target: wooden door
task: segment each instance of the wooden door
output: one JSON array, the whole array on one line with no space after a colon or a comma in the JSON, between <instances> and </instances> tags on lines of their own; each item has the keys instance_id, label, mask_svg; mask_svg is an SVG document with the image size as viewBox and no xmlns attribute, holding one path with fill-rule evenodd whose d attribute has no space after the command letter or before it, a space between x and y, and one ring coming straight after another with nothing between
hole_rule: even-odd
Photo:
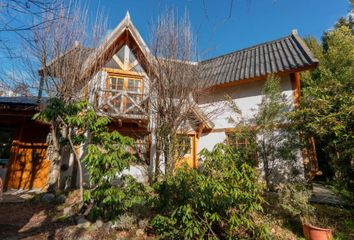
<instances>
[{"instance_id":1,"label":"wooden door","mask_svg":"<svg viewBox=\"0 0 354 240\"><path fill-rule=\"evenodd\" d=\"M8 167L6 181L5 183L6 189L41 189L46 186L48 171L49 173L50 161L46 159L47 153L47 148L46 137L49 130L48 127L39 126L33 121L28 121L19 126L18 132L13 141L10 152L10 159Z\"/></svg>"},{"instance_id":2,"label":"wooden door","mask_svg":"<svg viewBox=\"0 0 354 240\"><path fill-rule=\"evenodd\" d=\"M20 141L14 141L11 148L10 157L10 163L7 176L7 189L41 189L45 187L50 163L46 158L46 152L47 144L39 143L35 144L19 142Z\"/></svg>"},{"instance_id":3,"label":"wooden door","mask_svg":"<svg viewBox=\"0 0 354 240\"><path fill-rule=\"evenodd\" d=\"M179 167L186 163L187 163L188 166L192 168L197 168L197 136L194 134L190 134L185 136L186 137L188 137L189 144L187 145L188 150L184 156L180 158L180 160L176 163L176 167ZM186 146L182 146L180 147L184 147Z\"/></svg>"}]
</instances>

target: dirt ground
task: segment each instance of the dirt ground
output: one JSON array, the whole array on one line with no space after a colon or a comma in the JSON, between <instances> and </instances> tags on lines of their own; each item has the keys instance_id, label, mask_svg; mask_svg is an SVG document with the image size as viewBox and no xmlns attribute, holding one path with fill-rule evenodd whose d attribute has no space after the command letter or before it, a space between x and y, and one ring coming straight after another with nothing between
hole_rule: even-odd
<instances>
[{"instance_id":1,"label":"dirt ground","mask_svg":"<svg viewBox=\"0 0 354 240\"><path fill-rule=\"evenodd\" d=\"M99 239L134 239L138 240L143 239L154 239L146 236L137 237L134 231L130 232L113 230L104 226L100 228L95 228L91 226L87 228L81 228L76 225L75 217L63 217L63 208L72 203L76 199L67 199L65 204L46 203L38 200L29 200L24 202L8 203L0 202L0 239L3 240L10 239L8 240L21 239L31 240L54 239L63 239L67 240L76 239L94 240Z\"/></svg>"},{"instance_id":2,"label":"dirt ground","mask_svg":"<svg viewBox=\"0 0 354 240\"><path fill-rule=\"evenodd\" d=\"M130 232L124 231L119 231L109 228L105 225L99 229L92 226L85 228L81 228L76 225L75 217L63 217L63 208L70 205L74 204L76 197L68 197L64 204L47 203L37 200L28 200L23 202L9 203L0 202L0 240L12 239L25 239L29 240L54 239L63 239L67 240L76 239L90 240L103 239L133 239L137 240L150 239L155 239L154 237L145 235L137 237L135 230ZM354 223L353 218L354 214L354 210L344 208L325 205L316 205L316 214L323 219L327 219L328 227L334 230L334 240L347 240L354 239ZM299 223L298 228L294 228L295 225L284 224L284 218L279 223L273 219L274 223L271 230L275 239L287 239L296 240L303 239Z\"/></svg>"},{"instance_id":3,"label":"dirt ground","mask_svg":"<svg viewBox=\"0 0 354 240\"><path fill-rule=\"evenodd\" d=\"M24 202L25 203L0 203L0 239L39 239L81 239L79 238L88 239L107 239L111 238L110 233L101 230L100 232L91 231L88 235L86 230L81 228L77 228L74 220L69 219L61 220L58 217L59 212L56 206L52 204Z\"/></svg>"}]
</instances>

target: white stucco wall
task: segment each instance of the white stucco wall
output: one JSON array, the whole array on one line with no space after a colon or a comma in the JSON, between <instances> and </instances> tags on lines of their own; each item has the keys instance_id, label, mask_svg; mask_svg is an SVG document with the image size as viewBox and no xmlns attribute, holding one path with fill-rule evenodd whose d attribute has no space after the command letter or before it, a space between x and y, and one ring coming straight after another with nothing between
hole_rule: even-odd
<instances>
[{"instance_id":1,"label":"white stucco wall","mask_svg":"<svg viewBox=\"0 0 354 240\"><path fill-rule=\"evenodd\" d=\"M253 116L257 112L258 106L261 102L262 98L262 91L265 81L266 80L262 80L230 87L217 89L209 93L207 97L198 102L203 110L209 113L216 113L211 119L215 125L214 129L209 133L205 133L201 135L198 146L198 152L205 148L210 151L218 143L226 142L226 128L235 128L235 122L241 121L239 115L230 108L230 101L232 100L242 112L242 117L246 120ZM303 163L300 151L298 150L296 159L278 159L273 162L272 163L271 183L277 183L286 181L290 178L298 177L303 178L304 176L304 172ZM293 92L291 87L290 76L281 77L280 85L281 83L282 92L286 97L289 104L289 110L294 107L293 102ZM263 177L264 175L261 161L258 167ZM231 116L234 122L228 121ZM258 140L261 136L257 136Z\"/></svg>"},{"instance_id":2,"label":"white stucco wall","mask_svg":"<svg viewBox=\"0 0 354 240\"><path fill-rule=\"evenodd\" d=\"M199 140L198 149L199 153L204 148L211 150L215 144L223 142L226 139L225 128L233 128L235 127L233 123L228 120L231 116L235 121L239 121L237 115L229 106L230 104L228 98L231 98L242 112L242 116L247 119L248 118L255 114L262 99L262 89L266 80L261 80L235 86L216 89L208 93L208 96L200 99L199 104L201 109L211 115L211 121L215 124L214 131L207 134L203 134ZM280 83L281 87L289 102L289 106L293 104L291 83L289 76L282 77Z\"/></svg>"}]
</instances>

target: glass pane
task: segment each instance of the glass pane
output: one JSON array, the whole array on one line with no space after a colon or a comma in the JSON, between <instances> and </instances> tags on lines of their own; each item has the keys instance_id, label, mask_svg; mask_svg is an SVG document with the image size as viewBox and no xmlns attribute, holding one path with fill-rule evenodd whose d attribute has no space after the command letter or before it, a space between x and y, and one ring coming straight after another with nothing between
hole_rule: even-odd
<instances>
[{"instance_id":1,"label":"glass pane","mask_svg":"<svg viewBox=\"0 0 354 240\"><path fill-rule=\"evenodd\" d=\"M111 89L116 89L117 81L117 79L115 78L111 78Z\"/></svg>"},{"instance_id":2,"label":"glass pane","mask_svg":"<svg viewBox=\"0 0 354 240\"><path fill-rule=\"evenodd\" d=\"M115 63L117 62L112 58L106 65L105 67L107 68L120 69L122 68L117 64L119 63Z\"/></svg>"},{"instance_id":3,"label":"glass pane","mask_svg":"<svg viewBox=\"0 0 354 240\"><path fill-rule=\"evenodd\" d=\"M129 89L133 88L135 84L134 81L134 80L129 79L128 82L128 87Z\"/></svg>"},{"instance_id":4,"label":"glass pane","mask_svg":"<svg viewBox=\"0 0 354 240\"><path fill-rule=\"evenodd\" d=\"M134 67L133 67L132 71L139 72L143 72L143 69L140 64L138 64Z\"/></svg>"},{"instance_id":5,"label":"glass pane","mask_svg":"<svg viewBox=\"0 0 354 240\"><path fill-rule=\"evenodd\" d=\"M117 88L115 89L119 90L123 90L124 79L120 78L118 78Z\"/></svg>"},{"instance_id":6,"label":"glass pane","mask_svg":"<svg viewBox=\"0 0 354 240\"><path fill-rule=\"evenodd\" d=\"M140 80L128 79L128 91L136 92L139 93L141 92L140 85L141 85Z\"/></svg>"},{"instance_id":7,"label":"glass pane","mask_svg":"<svg viewBox=\"0 0 354 240\"><path fill-rule=\"evenodd\" d=\"M12 140L13 135L15 131L15 129L9 128L0 128L0 167L1 169L1 165L7 165L10 157L10 152Z\"/></svg>"},{"instance_id":8,"label":"glass pane","mask_svg":"<svg viewBox=\"0 0 354 240\"><path fill-rule=\"evenodd\" d=\"M129 61L131 65L136 59L136 58L132 51L129 49Z\"/></svg>"},{"instance_id":9,"label":"glass pane","mask_svg":"<svg viewBox=\"0 0 354 240\"><path fill-rule=\"evenodd\" d=\"M124 52L125 44L118 52L117 54L119 59L120 59L123 64L124 62Z\"/></svg>"},{"instance_id":10,"label":"glass pane","mask_svg":"<svg viewBox=\"0 0 354 240\"><path fill-rule=\"evenodd\" d=\"M177 138L177 144L178 154L180 158L186 154L190 154L191 152L191 141L189 136L187 135L178 135Z\"/></svg>"}]
</instances>

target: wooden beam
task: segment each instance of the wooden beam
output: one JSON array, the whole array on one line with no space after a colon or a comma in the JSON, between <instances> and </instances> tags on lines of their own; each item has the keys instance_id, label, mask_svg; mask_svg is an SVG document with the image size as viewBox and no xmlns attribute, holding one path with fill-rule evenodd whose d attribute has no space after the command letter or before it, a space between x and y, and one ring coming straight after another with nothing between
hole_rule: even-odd
<instances>
[{"instance_id":1,"label":"wooden beam","mask_svg":"<svg viewBox=\"0 0 354 240\"><path fill-rule=\"evenodd\" d=\"M144 76L144 74L139 73L130 71L126 71L118 69L108 68L102 68L102 70L107 72L110 76L117 75L120 77L130 77L142 79Z\"/></svg>"},{"instance_id":2,"label":"wooden beam","mask_svg":"<svg viewBox=\"0 0 354 240\"><path fill-rule=\"evenodd\" d=\"M301 92L300 85L300 72L294 72L296 73L291 73L289 74L290 78L291 86L292 86L293 98L293 103L296 108L299 107L300 101Z\"/></svg>"}]
</instances>

